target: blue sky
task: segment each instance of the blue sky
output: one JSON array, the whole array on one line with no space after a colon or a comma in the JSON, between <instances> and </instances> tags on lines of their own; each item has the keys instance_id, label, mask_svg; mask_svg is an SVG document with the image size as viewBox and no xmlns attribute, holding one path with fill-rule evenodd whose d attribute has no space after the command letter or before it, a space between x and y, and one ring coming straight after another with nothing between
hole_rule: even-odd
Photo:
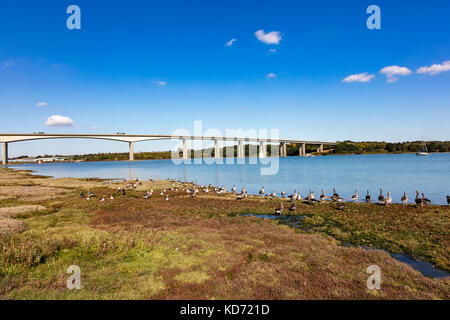
<instances>
[{"instance_id":1,"label":"blue sky","mask_svg":"<svg viewBox=\"0 0 450 320\"><path fill-rule=\"evenodd\" d=\"M170 133L179 128L193 129L194 120L201 120L205 129L280 129L280 137L318 140L375 140L398 141L425 139L450 140L450 71L445 62L450 60L450 1L440 1L246 1L21 1L1 0L0 5L0 132L111 133ZM21 154L111 152L128 150L126 144L104 141L51 140L15 143L10 146L10 156ZM81 8L81 30L70 30L66 28L67 8L72 3ZM373 3L381 8L381 30L368 30L366 8ZM137 151L164 150L169 148L169 142L146 142L135 145ZM46 126L47 119L55 115L71 118L73 126ZM389 71L402 74L388 77L379 70L393 66ZM272 39L272 43L265 43L254 34L263 29L263 39ZM370 81L344 82L345 77L361 80L368 76ZM435 66L420 73L417 68ZM230 47L225 44L235 38Z\"/></svg>"}]
</instances>

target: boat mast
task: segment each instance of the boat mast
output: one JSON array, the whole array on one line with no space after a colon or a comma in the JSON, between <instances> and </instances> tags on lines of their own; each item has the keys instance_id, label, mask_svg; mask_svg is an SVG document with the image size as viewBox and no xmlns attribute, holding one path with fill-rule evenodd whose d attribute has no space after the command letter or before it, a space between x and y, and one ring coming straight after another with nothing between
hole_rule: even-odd
<instances>
[{"instance_id":1,"label":"boat mast","mask_svg":"<svg viewBox=\"0 0 450 320\"><path fill-rule=\"evenodd\" d=\"M428 153L427 147L424 141L423 136L422 138L422 148L421 148L424 152Z\"/></svg>"}]
</instances>

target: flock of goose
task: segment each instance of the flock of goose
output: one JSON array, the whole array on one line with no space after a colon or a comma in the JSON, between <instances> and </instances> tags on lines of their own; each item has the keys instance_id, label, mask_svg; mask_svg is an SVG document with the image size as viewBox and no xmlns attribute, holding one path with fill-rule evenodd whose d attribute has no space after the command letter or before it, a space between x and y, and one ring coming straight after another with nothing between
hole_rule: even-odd
<instances>
[{"instance_id":1,"label":"flock of goose","mask_svg":"<svg viewBox=\"0 0 450 320\"><path fill-rule=\"evenodd\" d=\"M165 201L169 201L169 196L166 191L186 191L193 199L200 192L207 194L214 191L217 195L222 195L228 192L225 186L216 187L212 185L205 186L203 185L199 186L194 183L191 188L186 188L182 183L180 179L167 179L175 187L161 190L160 195L165 197ZM308 204L313 204L317 202L331 201L337 203L337 209L342 209L346 206L342 204L343 200L333 187L333 193L330 197L326 195L323 188L318 199L316 197L313 190L310 190L308 195L303 199L300 192L294 189L294 193L287 196L288 199L292 202L288 209L291 211L296 211L296 201L302 201ZM387 192L387 196L385 197L381 188L376 202L381 205L389 206L393 200L390 192ZM117 187L118 194L126 195L126 189L132 188L135 189L143 184L137 178L134 183L129 183L124 187ZM419 206L430 204L432 202L416 189L415 204ZM237 200L241 200L248 197L248 192L244 186L239 194L236 191L236 186L231 187L231 193L237 195ZM273 192L266 194L264 186L259 190L259 196L263 197L276 198L277 194L275 190ZM85 198L89 200L96 195L88 190L86 198L84 192L80 192L80 198ZM284 209L282 202L279 207L275 208L274 215L280 216ZM153 189L150 189L141 197L148 200L154 193ZM366 203L372 203L372 198L368 189L364 199ZM409 199L405 191L400 200L402 204L407 204ZM351 197L351 201L357 202L359 198L357 189ZM286 193L282 190L280 193L281 198L286 198ZM450 196L447 195L447 205L450 205ZM103 202L106 199L104 195L99 199ZM109 198L113 201L114 197L112 193ZM153 182L157 181L150 177L149 181Z\"/></svg>"}]
</instances>

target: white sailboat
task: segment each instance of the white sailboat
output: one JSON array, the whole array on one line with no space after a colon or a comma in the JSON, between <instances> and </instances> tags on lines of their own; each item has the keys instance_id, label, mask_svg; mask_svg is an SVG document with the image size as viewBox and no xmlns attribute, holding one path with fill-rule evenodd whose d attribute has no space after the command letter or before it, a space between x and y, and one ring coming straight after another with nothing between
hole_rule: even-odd
<instances>
[{"instance_id":1,"label":"white sailboat","mask_svg":"<svg viewBox=\"0 0 450 320\"><path fill-rule=\"evenodd\" d=\"M430 155L427 149L426 144L423 139L423 138L422 136L422 141L421 150L415 154L417 155L415 156L428 156Z\"/></svg>"}]
</instances>

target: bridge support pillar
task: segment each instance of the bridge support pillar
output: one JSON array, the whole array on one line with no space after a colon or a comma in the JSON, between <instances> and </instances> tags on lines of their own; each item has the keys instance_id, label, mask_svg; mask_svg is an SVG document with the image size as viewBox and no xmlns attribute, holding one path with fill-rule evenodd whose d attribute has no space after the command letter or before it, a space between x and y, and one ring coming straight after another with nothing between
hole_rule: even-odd
<instances>
[{"instance_id":1,"label":"bridge support pillar","mask_svg":"<svg viewBox=\"0 0 450 320\"><path fill-rule=\"evenodd\" d=\"M215 142L214 145L214 157L217 158L222 158L222 156L220 146L220 141L219 139L215 139L214 142Z\"/></svg>"},{"instance_id":2,"label":"bridge support pillar","mask_svg":"<svg viewBox=\"0 0 450 320\"><path fill-rule=\"evenodd\" d=\"M186 160L190 158L190 153L188 149L188 141L187 139L183 139L183 160Z\"/></svg>"},{"instance_id":3,"label":"bridge support pillar","mask_svg":"<svg viewBox=\"0 0 450 320\"><path fill-rule=\"evenodd\" d=\"M133 144L134 144L133 142L129 142L129 161L134 161L134 155Z\"/></svg>"},{"instance_id":4,"label":"bridge support pillar","mask_svg":"<svg viewBox=\"0 0 450 320\"><path fill-rule=\"evenodd\" d=\"M301 143L299 150L299 156L306 156L306 143Z\"/></svg>"},{"instance_id":5,"label":"bridge support pillar","mask_svg":"<svg viewBox=\"0 0 450 320\"><path fill-rule=\"evenodd\" d=\"M237 155L238 158L244 158L245 156L245 143L244 145L245 140L241 139L243 140L238 140L238 144Z\"/></svg>"},{"instance_id":6,"label":"bridge support pillar","mask_svg":"<svg viewBox=\"0 0 450 320\"><path fill-rule=\"evenodd\" d=\"M260 144L260 155L259 153L260 158L264 158L267 157L267 143L265 141L261 141Z\"/></svg>"},{"instance_id":7,"label":"bridge support pillar","mask_svg":"<svg viewBox=\"0 0 450 320\"><path fill-rule=\"evenodd\" d=\"M280 142L280 156L282 157L286 157L287 155L287 153L286 142Z\"/></svg>"},{"instance_id":8,"label":"bridge support pillar","mask_svg":"<svg viewBox=\"0 0 450 320\"><path fill-rule=\"evenodd\" d=\"M5 165L8 163L8 143L4 142L2 144L2 164Z\"/></svg>"},{"instance_id":9,"label":"bridge support pillar","mask_svg":"<svg viewBox=\"0 0 450 320\"><path fill-rule=\"evenodd\" d=\"M323 144L320 144L319 148L319 152L323 152Z\"/></svg>"}]
</instances>

